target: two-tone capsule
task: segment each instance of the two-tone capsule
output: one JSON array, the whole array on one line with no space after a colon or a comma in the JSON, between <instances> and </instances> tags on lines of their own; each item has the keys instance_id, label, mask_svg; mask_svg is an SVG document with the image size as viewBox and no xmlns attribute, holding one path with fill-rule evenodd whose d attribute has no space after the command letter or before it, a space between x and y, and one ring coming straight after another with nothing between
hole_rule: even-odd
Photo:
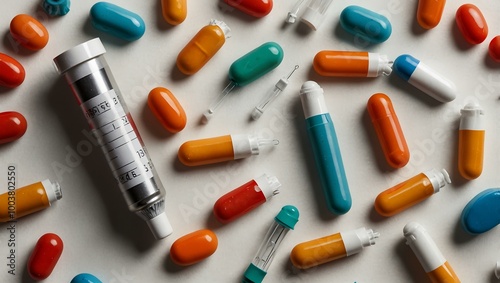
<instances>
[{"instance_id":1,"label":"two-tone capsule","mask_svg":"<svg viewBox=\"0 0 500 283\"><path fill-rule=\"evenodd\" d=\"M354 41L360 40L360 39L370 43L381 43L387 40L390 36L392 32L392 26L389 20L384 16L362 7L354 5L346 7L341 13L340 18L340 24L344 30L355 36Z\"/></svg>"},{"instance_id":2,"label":"two-tone capsule","mask_svg":"<svg viewBox=\"0 0 500 283\"><path fill-rule=\"evenodd\" d=\"M463 177L470 180L478 178L481 175L483 168L485 131L484 122L484 113L480 106L474 103L469 103L460 111L461 115L459 131L458 152L458 167L460 175Z\"/></svg>"},{"instance_id":3,"label":"two-tone capsule","mask_svg":"<svg viewBox=\"0 0 500 283\"><path fill-rule=\"evenodd\" d=\"M452 183L445 168L438 172L436 169L432 169L419 174L379 194L376 199L374 206L376 211L383 216L389 217L401 212L419 203L436 193L447 184Z\"/></svg>"},{"instance_id":4,"label":"two-tone capsule","mask_svg":"<svg viewBox=\"0 0 500 283\"><path fill-rule=\"evenodd\" d=\"M186 19L187 15L187 0L161 0L162 15L166 22L172 25L178 25L182 23Z\"/></svg>"},{"instance_id":5,"label":"two-tone capsule","mask_svg":"<svg viewBox=\"0 0 500 283\"><path fill-rule=\"evenodd\" d=\"M420 26L425 29L431 29L437 26L441 20L444 9L447 0L419 0L417 10L417 21Z\"/></svg>"},{"instance_id":6,"label":"two-tone capsule","mask_svg":"<svg viewBox=\"0 0 500 283\"><path fill-rule=\"evenodd\" d=\"M301 243L295 246L291 252L290 257L291 262L296 268L303 269L307 269L313 267L342 258L356 254L362 251L364 247L375 245L375 240L381 235L377 232L363 227L358 229L338 233Z\"/></svg>"},{"instance_id":7,"label":"two-tone capsule","mask_svg":"<svg viewBox=\"0 0 500 283\"><path fill-rule=\"evenodd\" d=\"M183 73L187 75L191 75L199 71L218 51L225 43L226 39L230 37L230 29L224 22L216 20L212 20L209 25L202 28L188 43L181 51L178 55L176 62L178 69Z\"/></svg>"},{"instance_id":8,"label":"two-tone capsule","mask_svg":"<svg viewBox=\"0 0 500 283\"><path fill-rule=\"evenodd\" d=\"M461 223L464 230L471 234L480 234L488 231L500 224L500 215L499 211L500 203L500 188L492 188L483 191L475 196L464 208L461 215Z\"/></svg>"},{"instance_id":9,"label":"two-tone capsule","mask_svg":"<svg viewBox=\"0 0 500 283\"><path fill-rule=\"evenodd\" d=\"M182 144L178 151L178 157L181 163L187 166L196 166L216 163L239 159L246 158L260 153L260 147L266 145L276 145L280 142L276 139L272 140L259 138L249 135L226 135L217 137L195 140L188 141Z\"/></svg>"},{"instance_id":10,"label":"two-tone capsule","mask_svg":"<svg viewBox=\"0 0 500 283\"><path fill-rule=\"evenodd\" d=\"M248 182L220 197L214 205L213 210L215 216L220 223L228 223L244 215L262 204L275 195L279 193L279 188L281 184L275 176L270 176L265 174Z\"/></svg>"},{"instance_id":11,"label":"two-tone capsule","mask_svg":"<svg viewBox=\"0 0 500 283\"><path fill-rule=\"evenodd\" d=\"M392 62L384 55L363 51L347 51L323 50L316 54L313 60L313 67L318 75L336 77L377 77L381 75L388 76L392 71Z\"/></svg>"},{"instance_id":12,"label":"two-tone capsule","mask_svg":"<svg viewBox=\"0 0 500 283\"><path fill-rule=\"evenodd\" d=\"M404 237L406 238L406 244L409 245L413 252L416 256L432 283L460 283L460 280L449 263L443 255L432 238L424 227L418 223L414 222L407 223L403 230Z\"/></svg>"},{"instance_id":13,"label":"two-tone capsule","mask_svg":"<svg viewBox=\"0 0 500 283\"><path fill-rule=\"evenodd\" d=\"M112 35L127 41L133 41L137 40L143 36L146 28L144 20L137 14L114 4L106 2L98 2L91 7L90 14L91 22L94 28Z\"/></svg>"},{"instance_id":14,"label":"two-tone capsule","mask_svg":"<svg viewBox=\"0 0 500 283\"><path fill-rule=\"evenodd\" d=\"M418 89L435 99L441 102L450 102L456 98L457 89L454 83L443 76L414 57L406 54L404 55L400 55L394 62L393 67L394 73Z\"/></svg>"},{"instance_id":15,"label":"two-tone capsule","mask_svg":"<svg viewBox=\"0 0 500 283\"><path fill-rule=\"evenodd\" d=\"M392 102L388 96L382 93L378 93L371 96L367 104L367 109L376 132L379 141L385 156L386 160L391 167L396 168L404 167L409 161L410 155L409 149L397 116L393 106Z\"/></svg>"}]
</instances>

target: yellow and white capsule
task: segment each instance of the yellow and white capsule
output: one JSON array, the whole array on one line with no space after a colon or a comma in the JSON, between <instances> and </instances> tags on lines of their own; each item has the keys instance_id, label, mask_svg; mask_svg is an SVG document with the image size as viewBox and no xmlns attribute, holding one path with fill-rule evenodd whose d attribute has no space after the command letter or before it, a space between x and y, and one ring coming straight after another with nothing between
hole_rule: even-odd
<instances>
[{"instance_id":1,"label":"yellow and white capsule","mask_svg":"<svg viewBox=\"0 0 500 283\"><path fill-rule=\"evenodd\" d=\"M460 283L460 280L431 237L425 228L417 222L411 222L406 224L403 230L404 236L406 238L406 242L410 247L418 259L423 268L433 283Z\"/></svg>"},{"instance_id":2,"label":"yellow and white capsule","mask_svg":"<svg viewBox=\"0 0 500 283\"><path fill-rule=\"evenodd\" d=\"M459 131L458 156L458 168L461 176L469 180L478 178L481 174L483 169L484 145L485 132L484 121L484 112L478 104L474 103L468 103L461 111L461 117Z\"/></svg>"}]
</instances>

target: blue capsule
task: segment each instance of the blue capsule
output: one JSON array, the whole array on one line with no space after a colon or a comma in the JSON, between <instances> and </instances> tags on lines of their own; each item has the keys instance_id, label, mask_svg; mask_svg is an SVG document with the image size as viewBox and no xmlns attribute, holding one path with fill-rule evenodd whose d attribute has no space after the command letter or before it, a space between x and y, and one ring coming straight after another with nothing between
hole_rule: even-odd
<instances>
[{"instance_id":1,"label":"blue capsule","mask_svg":"<svg viewBox=\"0 0 500 283\"><path fill-rule=\"evenodd\" d=\"M386 41L390 36L392 32L392 26L388 19L384 16L359 6L352 5L347 7L341 12L340 21L341 26L348 32L371 43L380 43Z\"/></svg>"},{"instance_id":2,"label":"blue capsule","mask_svg":"<svg viewBox=\"0 0 500 283\"><path fill-rule=\"evenodd\" d=\"M79 274L72 279L70 283L102 283L99 279L92 275L87 273L83 273Z\"/></svg>"},{"instance_id":3,"label":"blue capsule","mask_svg":"<svg viewBox=\"0 0 500 283\"><path fill-rule=\"evenodd\" d=\"M464 230L471 234L478 234L486 232L500 224L500 188L494 188L492 189L488 189L475 196L465 207L462 213L461 220L462 226Z\"/></svg>"},{"instance_id":4,"label":"blue capsule","mask_svg":"<svg viewBox=\"0 0 500 283\"><path fill-rule=\"evenodd\" d=\"M143 20L139 15L113 4L105 2L98 2L92 6L90 11L91 23L97 29L127 41L133 41L142 37L145 32L145 24Z\"/></svg>"}]
</instances>

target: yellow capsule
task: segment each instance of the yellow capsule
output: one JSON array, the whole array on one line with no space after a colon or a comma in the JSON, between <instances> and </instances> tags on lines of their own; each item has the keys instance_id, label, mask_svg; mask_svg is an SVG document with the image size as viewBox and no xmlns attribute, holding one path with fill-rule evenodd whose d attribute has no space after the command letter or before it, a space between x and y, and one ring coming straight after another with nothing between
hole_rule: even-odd
<instances>
[{"instance_id":1,"label":"yellow capsule","mask_svg":"<svg viewBox=\"0 0 500 283\"><path fill-rule=\"evenodd\" d=\"M459 132L458 155L458 168L461 176L469 180L478 178L481 174L483 169L484 145L485 131L483 123L484 112L479 105L472 103L468 103L461 111L461 116Z\"/></svg>"},{"instance_id":2,"label":"yellow capsule","mask_svg":"<svg viewBox=\"0 0 500 283\"><path fill-rule=\"evenodd\" d=\"M209 25L202 28L181 51L178 56L176 64L179 70L186 75L191 75L199 71L218 51L224 44L226 39L230 37L230 29L224 22L216 20L212 20Z\"/></svg>"},{"instance_id":3,"label":"yellow capsule","mask_svg":"<svg viewBox=\"0 0 500 283\"><path fill-rule=\"evenodd\" d=\"M187 15L187 5L186 0L161 0L162 12L164 18L169 24L174 25L178 25L180 24L186 19Z\"/></svg>"}]
</instances>

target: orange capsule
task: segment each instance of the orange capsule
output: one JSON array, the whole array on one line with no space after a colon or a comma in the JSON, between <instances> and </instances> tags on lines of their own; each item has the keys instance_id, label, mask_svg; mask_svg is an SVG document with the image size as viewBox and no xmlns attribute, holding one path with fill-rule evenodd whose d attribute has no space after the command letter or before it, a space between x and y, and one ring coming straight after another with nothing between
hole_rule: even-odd
<instances>
[{"instance_id":1,"label":"orange capsule","mask_svg":"<svg viewBox=\"0 0 500 283\"><path fill-rule=\"evenodd\" d=\"M14 141L22 137L25 133L27 129L27 122L25 118L22 114L12 111L4 112L0 113L0 144L2 144Z\"/></svg>"},{"instance_id":2,"label":"orange capsule","mask_svg":"<svg viewBox=\"0 0 500 283\"><path fill-rule=\"evenodd\" d=\"M166 130L172 133L177 133L184 129L187 121L186 113L185 112L181 105L172 93L168 89L161 87L157 87L150 91L148 98L148 105L151 110L155 116Z\"/></svg>"},{"instance_id":3,"label":"orange capsule","mask_svg":"<svg viewBox=\"0 0 500 283\"><path fill-rule=\"evenodd\" d=\"M488 26L486 21L482 13L476 5L470 4L464 4L458 8L455 19L458 27L466 41L472 44L478 44L483 42L486 38L488 34Z\"/></svg>"},{"instance_id":4,"label":"orange capsule","mask_svg":"<svg viewBox=\"0 0 500 283\"><path fill-rule=\"evenodd\" d=\"M216 234L210 230L206 229L202 229L183 236L175 241L172 245L170 251L170 256L173 262L182 266L186 266L194 264L201 261L210 256L215 252L218 246L218 240Z\"/></svg>"},{"instance_id":5,"label":"orange capsule","mask_svg":"<svg viewBox=\"0 0 500 283\"><path fill-rule=\"evenodd\" d=\"M443 12L445 6L446 0L419 0L417 11L417 20L420 26L425 29L431 29L437 26L441 19Z\"/></svg>"},{"instance_id":6,"label":"orange capsule","mask_svg":"<svg viewBox=\"0 0 500 283\"><path fill-rule=\"evenodd\" d=\"M368 112L370 116L386 159L390 166L394 168L400 168L406 165L410 158L410 154L407 143L391 101L389 97L382 93L378 93L371 96L367 105Z\"/></svg>"},{"instance_id":7,"label":"orange capsule","mask_svg":"<svg viewBox=\"0 0 500 283\"><path fill-rule=\"evenodd\" d=\"M187 5L186 0L161 0L162 12L164 18L169 24L174 25L178 25L180 24L186 19L187 15Z\"/></svg>"},{"instance_id":8,"label":"orange capsule","mask_svg":"<svg viewBox=\"0 0 500 283\"><path fill-rule=\"evenodd\" d=\"M4 86L6 87L13 88L19 86L24 81L25 77L25 70L23 66L19 62L13 58L5 54L0 53L0 86Z\"/></svg>"},{"instance_id":9,"label":"orange capsule","mask_svg":"<svg viewBox=\"0 0 500 283\"><path fill-rule=\"evenodd\" d=\"M47 233L42 236L37 242L34 249L31 254L28 261L28 272L31 277L35 280L43 280L49 277L56 265L63 251L63 242L61 238L57 235L52 233Z\"/></svg>"},{"instance_id":10,"label":"orange capsule","mask_svg":"<svg viewBox=\"0 0 500 283\"><path fill-rule=\"evenodd\" d=\"M28 15L24 14L19 14L13 18L10 24L10 32L12 36L19 44L28 49L36 51L44 48L47 44L49 39L49 35L47 29L38 21L34 18Z\"/></svg>"},{"instance_id":11,"label":"orange capsule","mask_svg":"<svg viewBox=\"0 0 500 283\"><path fill-rule=\"evenodd\" d=\"M179 70L186 75L191 75L199 71L218 51L224 44L226 39L230 36L230 29L224 22L216 20L212 20L209 25L202 28L179 53L176 63Z\"/></svg>"}]
</instances>

